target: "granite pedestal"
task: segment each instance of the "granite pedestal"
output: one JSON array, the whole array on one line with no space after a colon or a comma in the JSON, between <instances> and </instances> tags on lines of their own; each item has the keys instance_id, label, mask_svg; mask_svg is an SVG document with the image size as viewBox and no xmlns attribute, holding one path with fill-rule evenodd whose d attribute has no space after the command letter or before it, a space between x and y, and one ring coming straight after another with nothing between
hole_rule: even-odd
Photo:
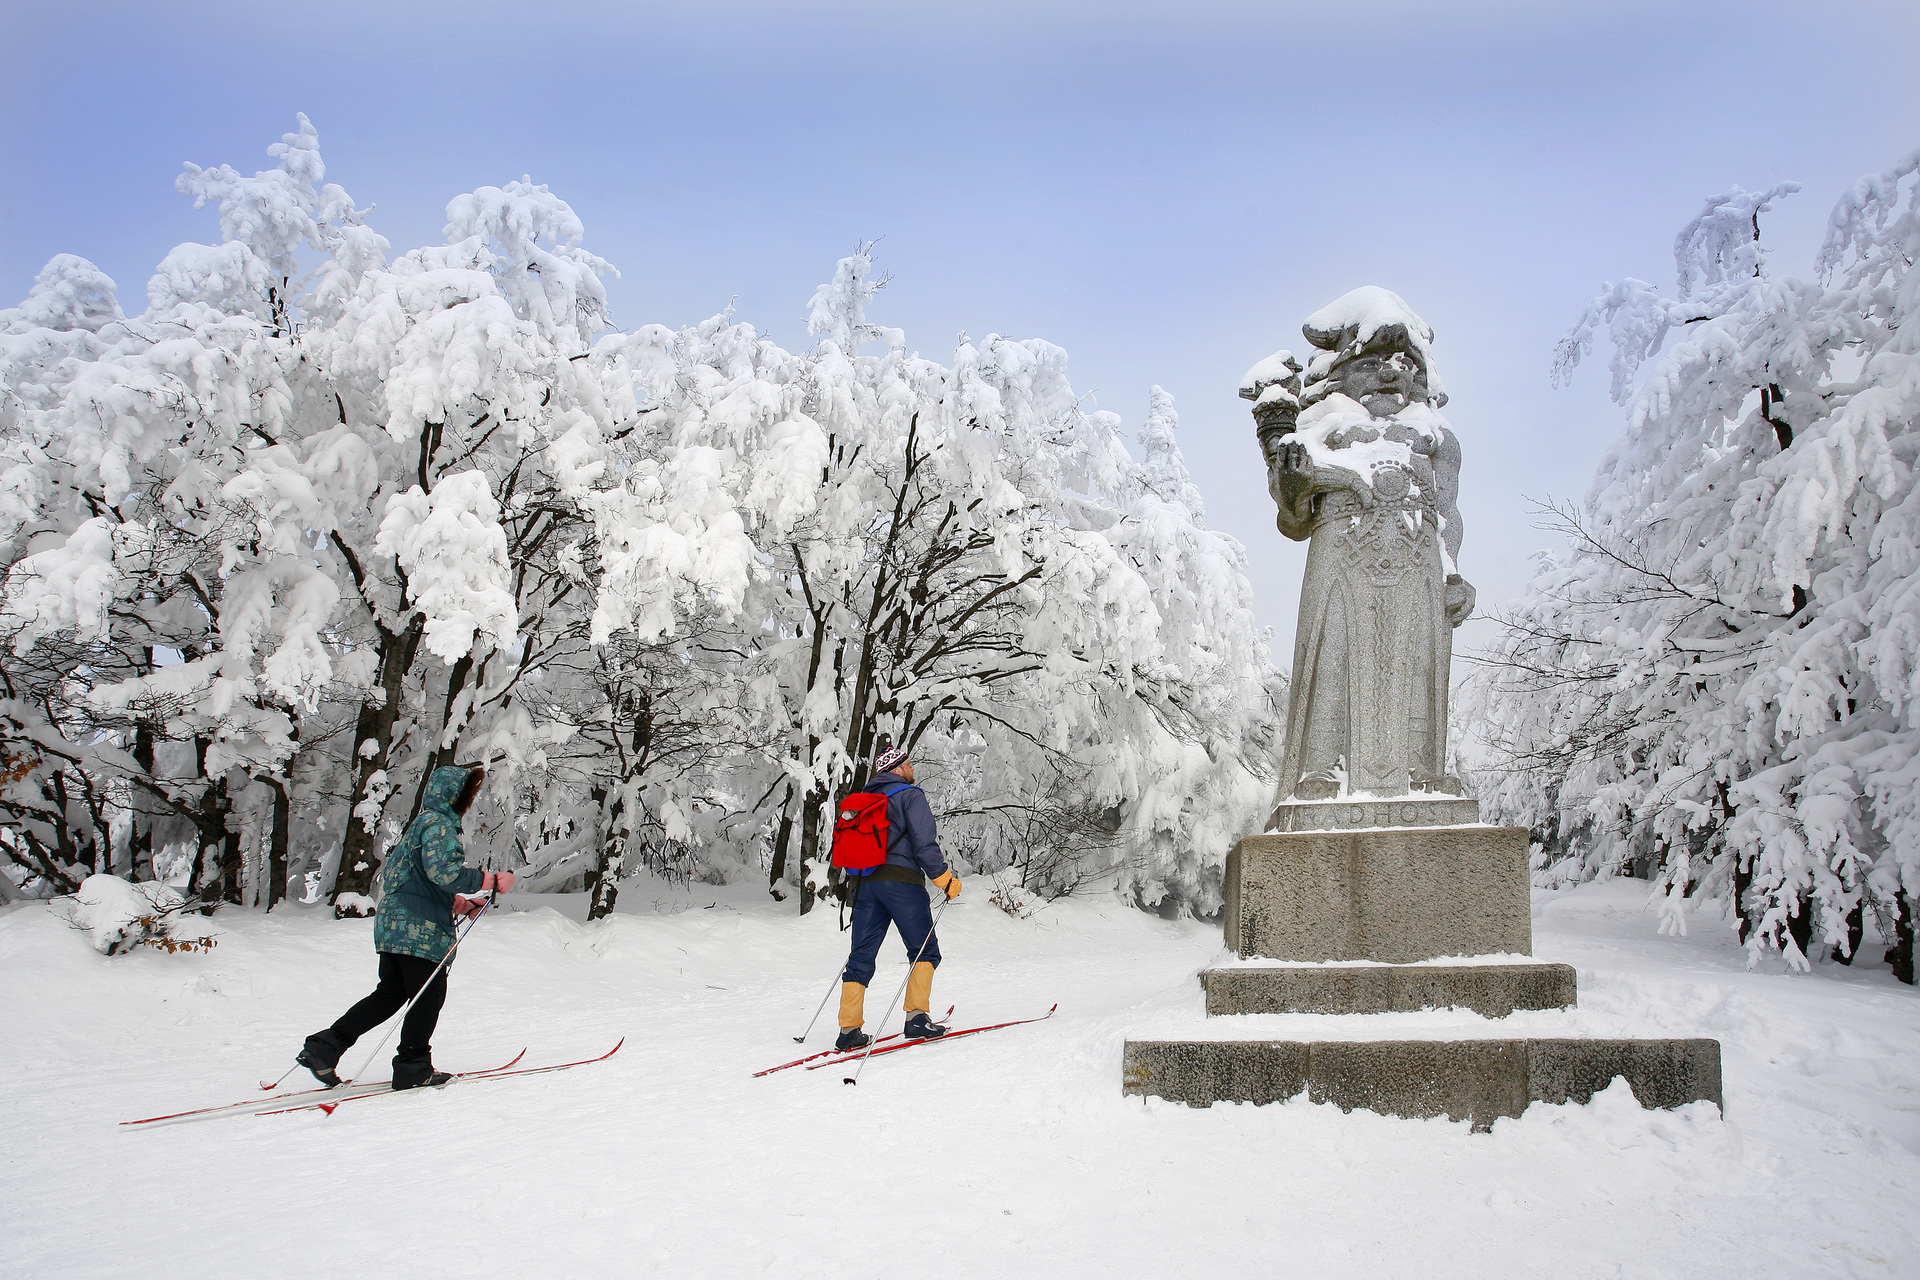
<instances>
[{"instance_id":1,"label":"granite pedestal","mask_svg":"<svg viewBox=\"0 0 1920 1280\"><path fill-rule=\"evenodd\" d=\"M1442 800L1288 803L1276 810L1277 830L1242 840L1228 858L1224 928L1228 946L1251 963L1224 965L1201 973L1209 1016L1276 1014L1348 1015L1459 1008L1491 1018L1576 1004L1576 972L1568 965L1518 962L1417 963L1441 958L1532 954L1526 830L1478 825L1473 801ZM1713 1040L1486 1039L1462 1040L1278 1041L1128 1041L1125 1050L1123 1091L1203 1106L1219 1101L1273 1102L1299 1097L1404 1117L1448 1116L1484 1128L1501 1116L1517 1116L1532 1102L1584 1102L1622 1076L1645 1107L1673 1107L1700 1100L1722 1103L1719 1044ZM1404 821L1402 826L1367 826L1381 817Z\"/></svg>"},{"instance_id":2,"label":"granite pedestal","mask_svg":"<svg viewBox=\"0 0 1920 1280\"><path fill-rule=\"evenodd\" d=\"M1366 960L1399 963L1452 956L1532 953L1527 861L1530 845L1526 829L1471 825L1282 832L1246 837L1230 853L1226 868L1224 924L1227 945L1240 955L1292 961Z\"/></svg>"}]
</instances>

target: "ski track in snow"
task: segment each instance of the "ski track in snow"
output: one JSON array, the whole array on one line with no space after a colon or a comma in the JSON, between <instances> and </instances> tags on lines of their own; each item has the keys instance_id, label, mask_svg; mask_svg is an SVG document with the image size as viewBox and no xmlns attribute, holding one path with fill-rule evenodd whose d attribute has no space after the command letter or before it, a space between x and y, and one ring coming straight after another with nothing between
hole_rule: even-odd
<instances>
[{"instance_id":1,"label":"ski track in snow","mask_svg":"<svg viewBox=\"0 0 1920 1280\"><path fill-rule=\"evenodd\" d=\"M480 925L458 959L434 1054L443 1069L476 1067L530 1045L526 1066L595 1055L628 1036L616 1059L575 1071L371 1100L340 1109L137 1131L117 1121L241 1099L374 983L371 922L333 922L316 911L226 912L183 929L220 938L211 954L98 956L42 903L0 908L0 1276L384 1277L1377 1276L1917 1276L1920 1268L1920 998L1878 964L1748 972L1730 932L1696 919L1691 938L1657 936L1644 885L1624 881L1535 897L1536 955L1578 967L1580 1009L1490 1021L1467 1013L1205 1019L1195 972L1221 955L1218 926L1161 920L1108 903L1068 902L1018 923L976 900L947 913L936 997L962 1027L1061 1009L1051 1022L875 1059L856 1090L833 1072L750 1073L800 1054L793 1042L846 950L830 909L801 920L752 885L681 890L642 880L623 888L618 915L588 927L583 897L520 897ZM1512 1035L1716 1036L1723 1043L1728 1118L1707 1104L1649 1113L1616 1088L1587 1106L1541 1107L1475 1135L1462 1122L1395 1120L1305 1103L1196 1109L1120 1095L1121 1042L1127 1038L1392 1038ZM869 1027L901 978L905 953L890 939L869 1000ZM831 1007L805 1047L826 1046Z\"/></svg>"}]
</instances>

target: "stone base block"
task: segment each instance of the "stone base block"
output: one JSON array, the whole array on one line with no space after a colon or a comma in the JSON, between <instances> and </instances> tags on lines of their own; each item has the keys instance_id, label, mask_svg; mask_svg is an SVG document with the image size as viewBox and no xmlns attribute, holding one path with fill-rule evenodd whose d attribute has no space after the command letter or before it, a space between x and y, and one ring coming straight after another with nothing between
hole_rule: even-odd
<instances>
[{"instance_id":1,"label":"stone base block","mask_svg":"<svg viewBox=\"0 0 1920 1280\"><path fill-rule=\"evenodd\" d=\"M1188 1042L1128 1041L1124 1049L1123 1092L1207 1107L1216 1101L1275 1102L1305 1094L1311 1101L1398 1117L1467 1120L1484 1129L1499 1117L1518 1117L1531 1102L1585 1102L1621 1075L1645 1108L1670 1108L1705 1099L1722 1108L1720 1044L1712 1039L1658 1040L1515 1039L1509 1040L1313 1042L1255 1041Z\"/></svg>"},{"instance_id":2,"label":"stone base block","mask_svg":"<svg viewBox=\"0 0 1920 1280\"><path fill-rule=\"evenodd\" d=\"M1401 963L1444 957L1531 952L1526 829L1460 826L1270 834L1243 838L1229 856L1226 872L1224 924L1227 944L1239 955L1298 961L1355 960Z\"/></svg>"},{"instance_id":3,"label":"stone base block","mask_svg":"<svg viewBox=\"0 0 1920 1280\"><path fill-rule=\"evenodd\" d=\"M1517 1010L1540 1010L1574 1006L1577 998L1576 970L1565 964L1374 966L1315 968L1221 968L1201 972L1208 1015L1277 1013L1356 1014L1414 1011L1437 1008L1465 1008L1490 1018L1503 1017Z\"/></svg>"},{"instance_id":4,"label":"stone base block","mask_svg":"<svg viewBox=\"0 0 1920 1280\"><path fill-rule=\"evenodd\" d=\"M1268 833L1386 827L1457 826L1477 824L1481 820L1477 800L1470 798L1423 795L1415 797L1375 800L1282 801L1273 810L1266 828Z\"/></svg>"}]
</instances>

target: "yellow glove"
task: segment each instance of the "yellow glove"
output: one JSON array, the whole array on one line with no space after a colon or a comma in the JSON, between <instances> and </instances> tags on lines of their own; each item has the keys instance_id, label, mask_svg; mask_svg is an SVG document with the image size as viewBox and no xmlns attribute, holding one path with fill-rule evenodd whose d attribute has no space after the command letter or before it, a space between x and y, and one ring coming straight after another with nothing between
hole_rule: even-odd
<instances>
[{"instance_id":1,"label":"yellow glove","mask_svg":"<svg viewBox=\"0 0 1920 1280\"><path fill-rule=\"evenodd\" d=\"M949 901L957 897L962 889L962 883L950 868L932 881L933 885L944 890Z\"/></svg>"}]
</instances>

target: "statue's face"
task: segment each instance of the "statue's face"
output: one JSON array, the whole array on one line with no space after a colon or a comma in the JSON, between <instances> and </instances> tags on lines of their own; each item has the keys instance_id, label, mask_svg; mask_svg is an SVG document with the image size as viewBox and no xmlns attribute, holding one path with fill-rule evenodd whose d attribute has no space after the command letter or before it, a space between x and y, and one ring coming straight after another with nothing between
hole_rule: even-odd
<instances>
[{"instance_id":1,"label":"statue's face","mask_svg":"<svg viewBox=\"0 0 1920 1280\"><path fill-rule=\"evenodd\" d=\"M1427 403L1428 392L1424 376L1417 361L1405 352L1395 351L1364 354L1346 363L1340 370L1340 391L1360 403L1375 417L1390 417L1412 402Z\"/></svg>"}]
</instances>

